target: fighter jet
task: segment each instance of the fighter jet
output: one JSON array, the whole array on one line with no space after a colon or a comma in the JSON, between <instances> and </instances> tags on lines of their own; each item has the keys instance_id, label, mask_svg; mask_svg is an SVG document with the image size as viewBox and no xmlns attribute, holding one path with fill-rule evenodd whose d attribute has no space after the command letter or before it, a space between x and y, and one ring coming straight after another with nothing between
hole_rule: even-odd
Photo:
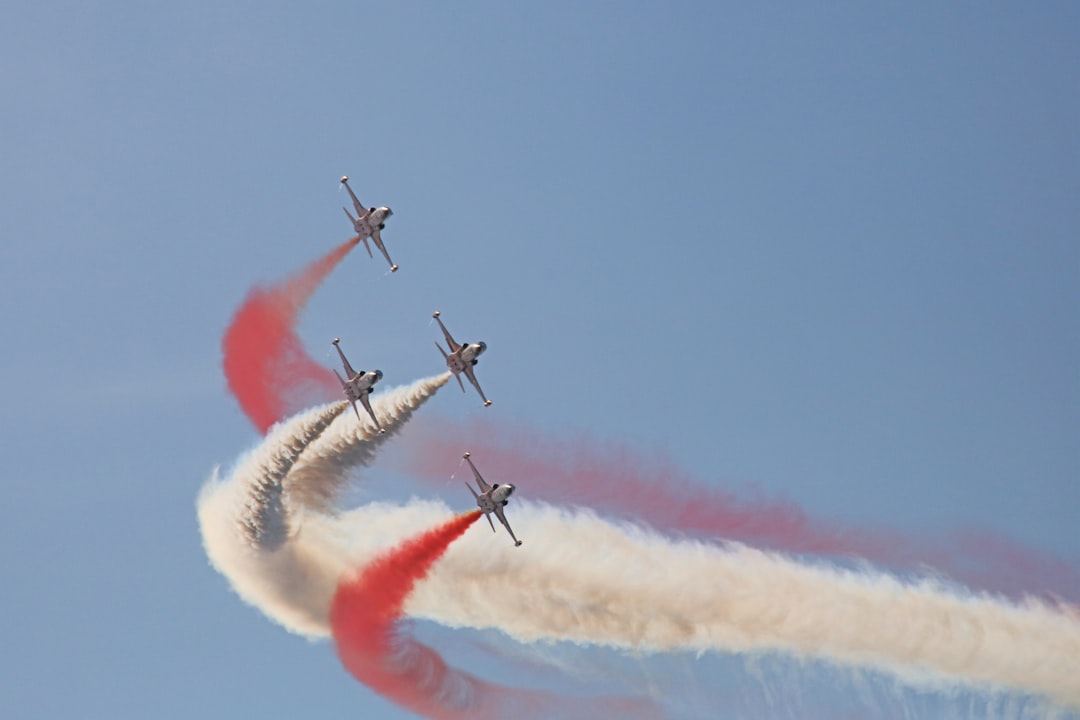
<instances>
[{"instance_id":1,"label":"fighter jet","mask_svg":"<svg viewBox=\"0 0 1080 720\"><path fill-rule=\"evenodd\" d=\"M393 214L389 207L383 207L367 209L360 203L348 184L348 176L342 176L341 182L347 190L352 200L357 217L349 213L348 209L343 207L345 213L353 224L354 230L358 235L359 239L363 241L370 257L374 257L368 242L368 238L372 239L391 267L391 272L395 272L399 266L392 262L381 239L381 231L385 226L385 220Z\"/></svg>"},{"instance_id":2,"label":"fighter jet","mask_svg":"<svg viewBox=\"0 0 1080 720\"><path fill-rule=\"evenodd\" d=\"M490 406L493 402L486 398L475 376L473 368L478 362L477 357L487 349L486 343L480 342L463 345L456 343L443 324L440 318L441 312L436 310L433 315L439 324L450 350L449 355L436 340L436 344L445 359L447 366L453 373L464 393L465 391L460 375L463 371L482 399L485 407Z\"/></svg>"},{"instance_id":3,"label":"fighter jet","mask_svg":"<svg viewBox=\"0 0 1080 720\"><path fill-rule=\"evenodd\" d=\"M338 353L343 364L347 379L343 378L335 369L334 373L340 381L347 399L352 405L359 421L361 419L356 405L357 401L361 402L371 417L380 434L384 432L370 405L369 396L373 391L373 386L382 379L383 373L379 370L366 371L362 370L358 373L352 368L339 346L340 338L334 338L332 342Z\"/></svg>"},{"instance_id":4,"label":"fighter jet","mask_svg":"<svg viewBox=\"0 0 1080 720\"><path fill-rule=\"evenodd\" d=\"M495 514L510 535L517 547L523 543L516 538L505 516L503 508L508 504L509 496L514 492L515 488L512 484L501 484L488 485L482 477L471 460L471 453L467 452L462 456L470 465L476 481L482 492L478 494L466 480L466 485L473 494L478 506L488 520L494 533L495 530L491 516L491 512Z\"/></svg>"}]
</instances>

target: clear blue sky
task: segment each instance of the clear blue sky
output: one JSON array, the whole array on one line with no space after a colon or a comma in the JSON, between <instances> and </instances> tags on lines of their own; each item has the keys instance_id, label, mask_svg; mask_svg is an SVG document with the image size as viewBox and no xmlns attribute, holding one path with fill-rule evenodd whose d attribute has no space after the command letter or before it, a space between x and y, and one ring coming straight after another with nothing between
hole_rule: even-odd
<instances>
[{"instance_id":1,"label":"clear blue sky","mask_svg":"<svg viewBox=\"0 0 1080 720\"><path fill-rule=\"evenodd\" d=\"M454 333L489 343L481 378L494 408L445 390L423 411L463 419L481 414L551 434L592 436L667 452L704 483L794 499L819 519L860 527L895 527L913 536L981 526L1075 563L1080 551L1080 6L1070 2L777 5L610 3L97 3L45 2L8 7L0 31L0 313L6 398L0 414L7 458L0 522L3 717L394 717L397 712L343 674L330 647L291 637L239 602L206 563L195 522L194 497L215 463L227 464L258 439L223 384L220 334L251 284L280 278L350 236L336 179L346 172L362 201L395 209L384 236L400 272L354 251L309 306L300 330L318 359L336 334L395 385L439 371L429 313L440 307ZM696 683L751 678L738 662L704 659ZM889 713L841 683L837 707Z\"/></svg>"}]
</instances>

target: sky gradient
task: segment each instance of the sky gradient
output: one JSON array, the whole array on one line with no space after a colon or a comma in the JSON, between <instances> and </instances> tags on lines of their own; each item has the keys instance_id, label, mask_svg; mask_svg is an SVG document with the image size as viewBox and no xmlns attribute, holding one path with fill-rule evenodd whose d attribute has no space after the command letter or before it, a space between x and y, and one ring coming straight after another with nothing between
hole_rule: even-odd
<instances>
[{"instance_id":1,"label":"sky gradient","mask_svg":"<svg viewBox=\"0 0 1080 720\"><path fill-rule=\"evenodd\" d=\"M1077 568L1080 495L1080 112L1080 9L1071 3L872 6L839 2L826 7L567 3L521 8L500 4L196 3L181 6L57 2L13 7L0 33L1 134L0 299L7 397L1 414L9 459L1 526L6 691L0 715L32 719L94 713L114 718L406 716L349 678L330 647L290 636L241 603L208 564L198 540L194 497L216 464L228 466L259 437L227 389L221 335L251 288L283 279L351 237L337 180L345 173L362 202L394 208L383 236L399 271L354 249L310 300L297 329L311 357L333 368L331 337L340 336L354 366L382 368L388 387L438 373L436 308L458 339L489 343L477 373L493 407L448 385L420 414L468 428L476 418L540 436L626 445L648 458L671 458L685 473L718 492L793 502L822 524L940 538L961 530L985 530ZM724 684L735 717L892 716L1010 716L1005 706L965 714L939 697L900 698L818 668L747 670L742 658L708 657L648 669L674 689ZM493 653L541 662L504 639L420 627L421 640L496 669ZM466 509L472 500L456 485L434 490L401 477L406 436L358 494L434 493ZM593 668L601 692L643 672L629 659L553 647L543 662ZM716 697L688 692L686 717ZM538 673L539 681L565 690L566 677Z\"/></svg>"}]
</instances>

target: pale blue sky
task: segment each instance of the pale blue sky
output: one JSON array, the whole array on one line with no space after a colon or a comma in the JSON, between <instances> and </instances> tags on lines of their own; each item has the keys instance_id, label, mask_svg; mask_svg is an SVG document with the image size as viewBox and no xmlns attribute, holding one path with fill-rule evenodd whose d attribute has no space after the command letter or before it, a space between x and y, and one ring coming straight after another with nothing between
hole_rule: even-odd
<instances>
[{"instance_id":1,"label":"pale blue sky","mask_svg":"<svg viewBox=\"0 0 1080 720\"><path fill-rule=\"evenodd\" d=\"M423 412L464 419L480 414L547 433L592 436L668 453L703 483L795 499L821 520L930 536L960 527L982 526L1076 564L1080 553L1080 6L1067 2L778 5L619 3L82 3L46 2L7 8L0 24L0 224L6 498L1 507L3 717L394 717L396 711L345 676L327 643L312 645L288 635L236 600L202 554L194 513L195 494L215 463L229 463L258 439L223 384L220 333L251 284L280 278L350 236L336 179L346 172L362 201L395 209L384 235L399 273L354 252L312 301L300 329L314 356L332 364L326 340L340 334L359 364L382 368L390 385L438 372L429 313L440 307L456 336L489 342L481 377L493 409L445 390ZM791 672L805 704L764 710L743 696L735 717L799 717L822 706L877 717L899 712L889 699L869 700L830 672ZM728 658L706 658L674 686L748 683L753 675ZM432 631L461 654L471 641Z\"/></svg>"}]
</instances>

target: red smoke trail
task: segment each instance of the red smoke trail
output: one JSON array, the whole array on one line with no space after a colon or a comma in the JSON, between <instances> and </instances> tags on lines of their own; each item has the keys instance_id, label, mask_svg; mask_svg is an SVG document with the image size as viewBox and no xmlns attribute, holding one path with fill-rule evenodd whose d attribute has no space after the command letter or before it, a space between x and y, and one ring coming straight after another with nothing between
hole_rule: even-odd
<instances>
[{"instance_id":1,"label":"red smoke trail","mask_svg":"<svg viewBox=\"0 0 1080 720\"><path fill-rule=\"evenodd\" d=\"M224 370L229 387L245 413L263 435L276 422L316 400L328 400L336 397L338 385L332 373L312 360L306 352L294 330L299 314L313 293L338 264L359 241L354 237L285 281L268 287L254 287L248 294L226 331L222 342Z\"/></svg>"},{"instance_id":2,"label":"red smoke trail","mask_svg":"<svg viewBox=\"0 0 1080 720\"><path fill-rule=\"evenodd\" d=\"M577 504L619 516L642 520L657 528L723 538L787 552L859 557L900 570L935 566L967 584L1013 595L1050 591L1073 601L1080 596L1080 571L1062 560L1046 557L987 531L958 531L942 537L910 538L895 530L862 530L837 528L812 519L791 500L754 497L748 499L705 486L685 475L670 459L647 459L623 446L613 445L598 450L595 443L584 440L570 441L540 437L537 432L477 421L468 426L427 418L414 423L413 433L404 440L412 449L405 452L408 473L440 486L445 485L447 469L456 466L463 448L471 449L488 481L514 482L527 497L559 504Z\"/></svg>"},{"instance_id":3,"label":"red smoke trail","mask_svg":"<svg viewBox=\"0 0 1080 720\"><path fill-rule=\"evenodd\" d=\"M330 610L331 630L341 662L349 673L379 694L423 717L442 719L483 720L510 717L617 717L646 718L661 717L649 701L598 698L594 700L570 701L545 692L511 689L492 684L448 665L435 650L412 639L397 625L407 596L452 543L480 517L480 510L473 510L406 541L370 562L357 576L344 578L337 588Z\"/></svg>"}]
</instances>

